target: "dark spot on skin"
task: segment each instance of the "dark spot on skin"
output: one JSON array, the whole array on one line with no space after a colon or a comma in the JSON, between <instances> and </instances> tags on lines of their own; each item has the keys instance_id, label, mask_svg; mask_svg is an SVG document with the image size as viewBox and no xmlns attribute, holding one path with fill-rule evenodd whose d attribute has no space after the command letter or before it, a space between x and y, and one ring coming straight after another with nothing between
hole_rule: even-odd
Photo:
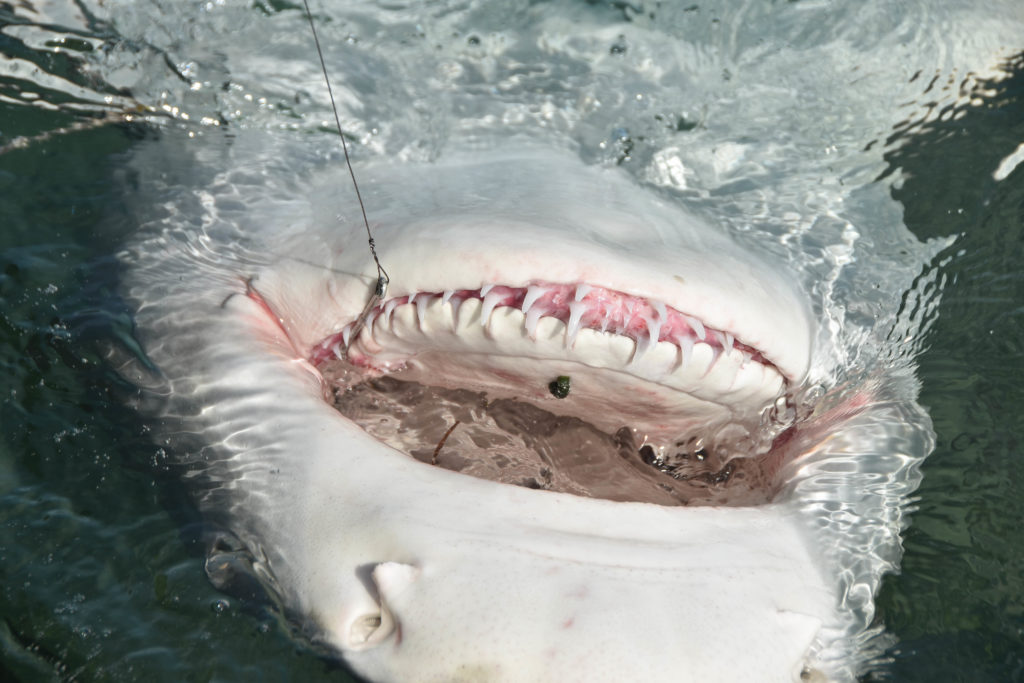
<instances>
[{"instance_id":1,"label":"dark spot on skin","mask_svg":"<svg viewBox=\"0 0 1024 683\"><path fill-rule=\"evenodd\" d=\"M560 399L564 399L569 395L570 389L570 376L559 376L549 384L549 389L552 395Z\"/></svg>"}]
</instances>

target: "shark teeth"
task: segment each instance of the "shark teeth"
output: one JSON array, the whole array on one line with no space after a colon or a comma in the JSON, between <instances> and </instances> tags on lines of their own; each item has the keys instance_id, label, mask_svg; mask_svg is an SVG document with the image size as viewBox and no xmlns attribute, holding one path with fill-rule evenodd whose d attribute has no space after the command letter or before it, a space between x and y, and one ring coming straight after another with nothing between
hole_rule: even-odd
<instances>
[{"instance_id":1,"label":"shark teeth","mask_svg":"<svg viewBox=\"0 0 1024 683\"><path fill-rule=\"evenodd\" d=\"M694 342L692 338L686 337L676 339L681 351L681 363L683 367L687 367L690 363L693 354Z\"/></svg>"},{"instance_id":2,"label":"shark teeth","mask_svg":"<svg viewBox=\"0 0 1024 683\"><path fill-rule=\"evenodd\" d=\"M580 328L581 319L588 306L578 298L575 301L569 304L570 314L566 329L566 343L569 348L573 347Z\"/></svg>"},{"instance_id":3,"label":"shark teeth","mask_svg":"<svg viewBox=\"0 0 1024 683\"><path fill-rule=\"evenodd\" d=\"M457 330L459 316L459 312L463 299L457 298L452 298L449 302L451 307L452 323L452 329L453 331Z\"/></svg>"},{"instance_id":4,"label":"shark teeth","mask_svg":"<svg viewBox=\"0 0 1024 683\"><path fill-rule=\"evenodd\" d=\"M681 316L695 333L698 339L702 341L706 340L706 330L702 322L690 316L684 315Z\"/></svg>"},{"instance_id":5,"label":"shark teeth","mask_svg":"<svg viewBox=\"0 0 1024 683\"><path fill-rule=\"evenodd\" d=\"M491 291L492 287L488 287L488 292L483 297L483 301L480 319L482 325L486 327L490 319L491 314L501 298L505 298L503 294L495 291Z\"/></svg>"},{"instance_id":6,"label":"shark teeth","mask_svg":"<svg viewBox=\"0 0 1024 683\"><path fill-rule=\"evenodd\" d=\"M373 338L375 321L379 326L392 326L401 306L411 304L421 331L426 334L427 320L450 306L451 330L458 333L462 303L474 299L480 303L471 314L479 313L479 324L487 329L497 309L508 307L521 311L523 330L527 337L536 340L541 320L552 318L564 324L564 344L567 349L574 349L581 330L628 337L636 343L629 363L640 363L651 350L662 342L672 343L679 348L679 362L685 368L693 361L696 345L708 346L702 358L710 357L712 365L721 357L731 355L734 349L740 352L738 361L744 366L752 362L771 365L757 350L737 340L732 332L710 328L697 318L669 307L662 301L647 299L585 283L569 284L535 282L521 288L490 284L475 290L445 290L439 293L419 292L390 299L371 310L363 322L353 321L313 348L310 360L315 364L342 355L354 340L353 332Z\"/></svg>"},{"instance_id":7,"label":"shark teeth","mask_svg":"<svg viewBox=\"0 0 1024 683\"><path fill-rule=\"evenodd\" d=\"M416 308L418 320L423 324L426 320L426 306L430 303L431 297L425 296L420 296L416 301Z\"/></svg>"},{"instance_id":8,"label":"shark teeth","mask_svg":"<svg viewBox=\"0 0 1024 683\"><path fill-rule=\"evenodd\" d=\"M390 299L385 305L383 311L383 316L385 321L390 322L394 310L398 304L398 299Z\"/></svg>"},{"instance_id":9,"label":"shark teeth","mask_svg":"<svg viewBox=\"0 0 1024 683\"><path fill-rule=\"evenodd\" d=\"M645 316L644 319L647 329L647 335L649 340L656 343L660 338L660 333L662 324L660 319L658 320L653 320Z\"/></svg>"},{"instance_id":10,"label":"shark teeth","mask_svg":"<svg viewBox=\"0 0 1024 683\"><path fill-rule=\"evenodd\" d=\"M541 319L542 313L540 309L531 309L526 315L524 325L527 333L529 337L535 339L538 321Z\"/></svg>"},{"instance_id":11,"label":"shark teeth","mask_svg":"<svg viewBox=\"0 0 1024 683\"><path fill-rule=\"evenodd\" d=\"M536 285L530 285L527 289L521 305L521 311L525 314L527 314L531 308L540 298L549 293L548 289L544 287Z\"/></svg>"}]
</instances>

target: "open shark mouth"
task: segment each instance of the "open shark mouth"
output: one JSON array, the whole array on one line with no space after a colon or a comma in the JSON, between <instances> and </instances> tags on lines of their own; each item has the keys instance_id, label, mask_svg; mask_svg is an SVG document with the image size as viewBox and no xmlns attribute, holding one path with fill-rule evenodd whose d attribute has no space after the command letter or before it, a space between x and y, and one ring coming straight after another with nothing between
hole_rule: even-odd
<instances>
[{"instance_id":1,"label":"open shark mouth","mask_svg":"<svg viewBox=\"0 0 1024 683\"><path fill-rule=\"evenodd\" d=\"M496 481L615 500L633 500L663 504L759 504L771 499L779 459L765 455L785 425L775 419L790 383L764 354L727 330L716 329L660 301L601 286L536 281L524 286L488 285L478 288L416 293L389 298L370 309L364 320L352 321L313 347L308 359L335 385L334 405L378 439L425 462ZM362 379L380 373L392 374L391 381Z\"/></svg>"}]
</instances>

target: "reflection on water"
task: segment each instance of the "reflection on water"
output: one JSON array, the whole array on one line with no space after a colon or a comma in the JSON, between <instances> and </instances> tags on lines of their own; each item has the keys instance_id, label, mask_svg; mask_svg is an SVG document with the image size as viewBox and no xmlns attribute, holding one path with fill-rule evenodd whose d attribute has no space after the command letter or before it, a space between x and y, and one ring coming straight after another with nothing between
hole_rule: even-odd
<instances>
[{"instance_id":1,"label":"reflection on water","mask_svg":"<svg viewBox=\"0 0 1024 683\"><path fill-rule=\"evenodd\" d=\"M922 238L959 232L955 257L944 269L950 281L928 350L920 359L921 401L928 408L939 436L935 452L926 463L911 528L906 531L902 574L887 579L877 603L882 619L901 640L889 652L894 661L872 678L880 680L927 680L921 670L940 678L958 671L962 680L1023 680L1024 668L1024 542L1017 528L1023 513L1024 462L1021 449L1024 424L1019 416L1024 400L1019 371L1022 361L1024 279L1019 266L1024 250L1024 166L998 180L996 172L1024 138L1024 52L1009 58L1004 77L978 83L973 107L965 103L915 123L887 158L907 179L893 195L905 205L907 225Z\"/></svg>"},{"instance_id":2,"label":"reflection on water","mask_svg":"<svg viewBox=\"0 0 1024 683\"><path fill-rule=\"evenodd\" d=\"M180 680L189 676L231 679L346 679L337 665L295 645L273 609L215 592L203 574L206 530L192 511L166 454L122 404L133 395L104 364L109 344L131 345L130 314L119 301L113 255L135 228L123 189L133 187L132 170L120 156L150 131L128 124L129 117L178 122L200 132L232 124L316 130L308 112L324 110L314 62L296 73L275 73L270 59L236 70L246 47L208 39L223 28L211 6L188 29L204 39L195 53L167 38L176 18L144 4L122 14L84 4L24 3L0 7L0 216L0 329L5 382L0 418L4 437L0 468L0 673L20 679ZM1006 66L1012 77L989 81L990 74L910 73L891 98L940 103L923 114L912 108L887 145L886 167L851 168L836 180L827 154L802 172L837 185L899 169L892 194L903 206L905 222L921 239L963 233L939 258L947 282L941 310L920 361L921 397L939 432L936 453L927 461L900 575L887 579L878 603L880 617L898 639L870 679L935 681L958 672L984 680L1016 680L1024 676L1024 545L1018 532L1024 471L1019 452L1024 426L1017 415L1024 400L1014 369L1020 367L1024 178L1020 168L998 181L992 173L1024 138L1021 61ZM865 244L818 195L785 195L796 169L770 148L810 139L844 149L837 129L860 141L872 136L841 119L799 120L791 110L804 84L760 73L750 61L690 82L676 98L659 99L655 83L690 78L666 65L714 63L712 47L654 49L635 34L636 27L698 38L729 22L700 10L671 27L623 5L594 3L586 21L608 27L607 46L569 37L541 61L508 37L531 31L531 19L511 10L477 11L478 31L453 38L444 17L419 25L395 9L379 16L371 11L335 23L334 59L344 63L344 35L357 43L394 41L403 57L430 41L442 44L442 59L415 79L377 77L395 66L368 50L351 63L349 106L361 103L357 94L393 89L415 106L399 113L385 111L386 98L364 98L362 114L345 123L371 151L421 158L444 133L439 118L479 105L472 125L530 123L576 134L591 158L617 162L725 215L740 229L780 233L808 245L829 242L833 261L808 266L851 320L871 319L878 303L858 296L865 283L827 276ZM728 109L753 103L722 100L719 88L726 78L770 82L785 94L761 99L778 124L769 135L712 144ZM737 55L768 33L801 26L788 11L761 9L775 14L732 24ZM261 4L238 24L264 39L299 20L273 21L276 9ZM518 87L548 94L520 108L495 106ZM854 42L901 17L869 15ZM873 235L879 254L904 249L897 237ZM810 43L832 40L828 27L845 25L837 14ZM887 123L870 122L882 142L892 133ZM427 99L432 86L448 94L442 105ZM784 168L765 170L758 159L778 158ZM637 59L637 70L617 70L624 57ZM373 130L380 120L394 123L387 131ZM284 48L300 56L299 39Z\"/></svg>"}]
</instances>

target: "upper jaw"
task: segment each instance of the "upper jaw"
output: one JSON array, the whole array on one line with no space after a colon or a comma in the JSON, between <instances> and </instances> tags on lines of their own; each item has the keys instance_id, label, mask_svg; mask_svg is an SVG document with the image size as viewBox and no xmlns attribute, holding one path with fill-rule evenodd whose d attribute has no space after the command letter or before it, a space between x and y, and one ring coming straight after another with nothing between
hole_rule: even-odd
<instances>
[{"instance_id":1,"label":"upper jaw","mask_svg":"<svg viewBox=\"0 0 1024 683\"><path fill-rule=\"evenodd\" d=\"M601 245L583 244L568 237L558 245L575 256L571 261L551 252L551 235L541 226L531 226L532 235L490 239L485 245L465 236L477 228L469 219L435 230L419 221L409 226L411 233L431 235L412 249L402 244L380 252L392 276L386 299L378 301L370 316L390 318L396 307L413 299L414 309L422 309L426 301L437 299L446 304L468 298L479 299L491 313L507 307L535 317L523 322L529 337L532 326L549 314L540 303L527 300L538 290L550 300L553 292L565 303L554 317L570 324L579 287L592 289L582 300L593 305L582 313L581 330L604 325L602 291L636 303L636 312L609 318L605 329L614 333L622 326L632 342L649 338L655 325L661 342L681 331L697 345L702 342L719 352L730 347L776 369L791 386L803 381L809 367L811 330L807 303L777 271L742 254L715 252L700 269L693 265L694 253L666 247L657 255L616 252ZM253 279L253 285L270 304L302 356L321 361L328 349L344 339L367 304L375 279L367 272L367 259L359 258L359 271L305 257L288 259ZM572 348L574 340L571 329L566 338Z\"/></svg>"},{"instance_id":2,"label":"upper jaw","mask_svg":"<svg viewBox=\"0 0 1024 683\"><path fill-rule=\"evenodd\" d=\"M787 389L787 382L770 360L729 333L705 327L701 321L660 303L585 284L534 283L524 288L496 286L388 298L370 309L365 321L353 321L314 347L309 360L320 367L345 358L370 370L395 372L399 377L432 385L483 391L490 397L513 397L544 406L556 413L574 415L612 433L626 423L655 440L671 439L698 428L705 431L728 422L752 422ZM568 395L553 396L549 386L555 377L569 378Z\"/></svg>"},{"instance_id":3,"label":"upper jaw","mask_svg":"<svg viewBox=\"0 0 1024 683\"><path fill-rule=\"evenodd\" d=\"M485 155L455 154L436 164L363 168L364 182L373 205L372 229L380 258L391 277L389 299L499 286L525 289L537 283L603 288L674 309L759 351L792 384L801 382L808 370L812 335L810 312L805 294L773 256L745 251L719 228L644 190L616 170L587 167L563 152L492 149ZM254 284L272 305L304 357L355 319L363 309L376 281L375 267L366 250L363 226L352 221L337 223L336 191L323 191L315 195L310 220L331 229L308 231L301 224L281 230L274 251L283 259L254 280Z\"/></svg>"},{"instance_id":4,"label":"upper jaw","mask_svg":"<svg viewBox=\"0 0 1024 683\"><path fill-rule=\"evenodd\" d=\"M351 223L320 231L282 231L276 248L282 259L251 281L289 337L297 355L317 366L340 354L371 369L401 372L410 378L546 401L561 414L577 401L577 413L635 412L658 431L662 415L723 422L738 416L749 422L777 397L803 381L809 367L812 332L808 304L798 285L770 257L745 251L714 226L639 189L616 171L586 167L562 153L535 152L452 157L438 164L388 169L378 176L371 166L364 174L374 202L373 232L380 258L392 278L386 298L373 306L359 335L352 334L377 281L373 262L362 247L362 227ZM546 385L559 375L571 376L574 400L553 404ZM313 210L313 221L334 221L334 207ZM608 301L630 312L604 315Z\"/></svg>"},{"instance_id":5,"label":"upper jaw","mask_svg":"<svg viewBox=\"0 0 1024 683\"><path fill-rule=\"evenodd\" d=\"M307 259L290 261L253 281L290 337L298 354L318 366L341 354L357 364L428 384L484 391L491 396L516 396L559 414L574 415L612 432L627 424L654 438L671 439L700 425L703 431L734 422L755 427L763 411L802 380L809 363L809 318L802 300L772 271L738 253L720 252L695 276L694 255L666 249L659 255L614 252L602 245L584 244L570 236L560 241L559 249L577 255L569 261L552 252L550 235L541 247L542 226L519 226L511 238L498 237L485 244L467 237L476 223L464 218L441 226L414 225L413 233L429 235L415 250L402 244L382 252L393 279L386 298L372 307L358 336L351 333L370 293L367 278L338 277L338 269L313 268ZM569 376L574 387L570 400L554 402L547 385L558 376ZM605 316L604 307L610 300L618 312ZM557 279L537 275L541 273L559 273Z\"/></svg>"}]
</instances>

